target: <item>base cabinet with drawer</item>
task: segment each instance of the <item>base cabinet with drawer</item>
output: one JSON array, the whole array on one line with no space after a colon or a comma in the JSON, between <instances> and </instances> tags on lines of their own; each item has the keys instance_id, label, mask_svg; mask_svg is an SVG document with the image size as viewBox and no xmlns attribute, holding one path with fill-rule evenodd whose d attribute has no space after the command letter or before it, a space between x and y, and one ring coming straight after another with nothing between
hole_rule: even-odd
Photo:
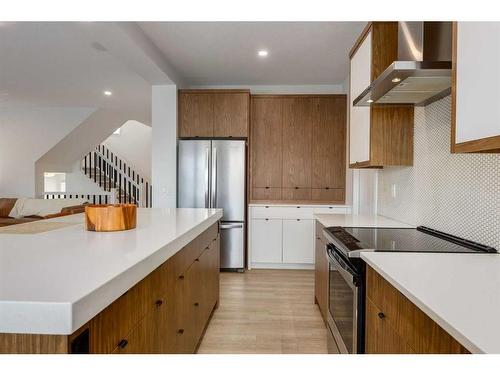
<instances>
[{"instance_id":1,"label":"base cabinet with drawer","mask_svg":"<svg viewBox=\"0 0 500 375\"><path fill-rule=\"evenodd\" d=\"M367 265L366 286L366 315L365 350L366 354L465 354L470 352L409 300L372 268Z\"/></svg>"},{"instance_id":2,"label":"base cabinet with drawer","mask_svg":"<svg viewBox=\"0 0 500 375\"><path fill-rule=\"evenodd\" d=\"M71 335L0 334L0 353L18 354L57 353L136 354L175 353L195 353L212 313L218 302L219 295L220 245L219 223L215 223L178 252L123 294L88 322Z\"/></svg>"},{"instance_id":3,"label":"base cabinet with drawer","mask_svg":"<svg viewBox=\"0 0 500 375\"><path fill-rule=\"evenodd\" d=\"M315 300L320 310L322 316L325 323L327 323L328 305L328 294L329 272L329 266L326 252L326 248L328 241L322 233L324 226L316 220L315 227L315 233L314 242L315 254L314 258L315 268Z\"/></svg>"},{"instance_id":4,"label":"base cabinet with drawer","mask_svg":"<svg viewBox=\"0 0 500 375\"><path fill-rule=\"evenodd\" d=\"M342 205L335 206L309 205L300 206L294 205L273 205L251 204L249 208L249 255L248 263L250 268L302 269L313 269L315 261L315 231L314 227L315 223L314 215L327 213L334 214L343 214L350 213L350 207Z\"/></svg>"}]
</instances>

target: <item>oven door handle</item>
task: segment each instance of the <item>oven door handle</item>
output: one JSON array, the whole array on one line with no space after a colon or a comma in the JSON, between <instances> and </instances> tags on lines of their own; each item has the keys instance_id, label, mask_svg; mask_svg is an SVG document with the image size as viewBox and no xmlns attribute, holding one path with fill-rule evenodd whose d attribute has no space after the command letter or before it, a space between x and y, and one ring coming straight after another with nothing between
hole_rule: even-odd
<instances>
[{"instance_id":1,"label":"oven door handle","mask_svg":"<svg viewBox=\"0 0 500 375\"><path fill-rule=\"evenodd\" d=\"M330 245L327 248L327 253L330 263L332 263L346 281L351 285L355 287L359 287L358 286L359 275L340 258L340 255L336 254L338 251L334 246Z\"/></svg>"}]
</instances>

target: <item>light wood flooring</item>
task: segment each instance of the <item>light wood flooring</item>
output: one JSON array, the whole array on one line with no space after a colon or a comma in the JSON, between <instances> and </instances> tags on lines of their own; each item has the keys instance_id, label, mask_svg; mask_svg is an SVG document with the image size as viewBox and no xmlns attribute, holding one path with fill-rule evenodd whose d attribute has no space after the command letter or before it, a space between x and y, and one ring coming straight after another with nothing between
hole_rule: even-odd
<instances>
[{"instance_id":1,"label":"light wood flooring","mask_svg":"<svg viewBox=\"0 0 500 375\"><path fill-rule=\"evenodd\" d=\"M221 283L219 307L214 313L197 353L246 353L250 354L277 353L327 353L326 338L327 332L318 307L314 302L314 271L304 270L251 270L244 273L221 273Z\"/></svg>"}]
</instances>

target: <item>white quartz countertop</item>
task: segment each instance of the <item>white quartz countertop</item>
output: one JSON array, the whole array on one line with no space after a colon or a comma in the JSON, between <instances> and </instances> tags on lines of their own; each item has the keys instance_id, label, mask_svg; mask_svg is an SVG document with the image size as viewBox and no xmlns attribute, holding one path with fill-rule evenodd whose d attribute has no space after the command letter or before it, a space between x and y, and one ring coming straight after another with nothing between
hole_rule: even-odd
<instances>
[{"instance_id":1,"label":"white quartz countertop","mask_svg":"<svg viewBox=\"0 0 500 375\"><path fill-rule=\"evenodd\" d=\"M73 215L50 220L79 223L75 225L39 234L0 234L0 333L71 334L92 318L147 275L222 217L222 209L145 209L138 209L137 228L129 231L101 233L85 231L84 226L84 214Z\"/></svg>"},{"instance_id":2,"label":"white quartz countertop","mask_svg":"<svg viewBox=\"0 0 500 375\"><path fill-rule=\"evenodd\" d=\"M361 258L379 273L397 289L472 353L500 353L500 254L453 254L431 253L386 253L366 252L361 254Z\"/></svg>"},{"instance_id":3,"label":"white quartz countertop","mask_svg":"<svg viewBox=\"0 0 500 375\"><path fill-rule=\"evenodd\" d=\"M326 227L336 226L345 227L369 227L392 228L413 228L415 227L389 218L379 215L365 215L343 214L316 214L315 217L320 223Z\"/></svg>"}]
</instances>

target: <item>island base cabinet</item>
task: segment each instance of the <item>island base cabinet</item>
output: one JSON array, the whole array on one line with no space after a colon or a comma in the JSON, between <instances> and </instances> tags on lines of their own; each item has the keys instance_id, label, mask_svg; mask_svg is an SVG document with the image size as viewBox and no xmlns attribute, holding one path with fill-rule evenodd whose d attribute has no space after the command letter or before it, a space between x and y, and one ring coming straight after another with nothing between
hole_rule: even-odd
<instances>
[{"instance_id":1,"label":"island base cabinet","mask_svg":"<svg viewBox=\"0 0 500 375\"><path fill-rule=\"evenodd\" d=\"M365 352L373 354L392 354L405 353L428 354L465 354L470 352L465 348L441 327L402 294L371 267L367 267L366 288L366 311Z\"/></svg>"},{"instance_id":2,"label":"island base cabinet","mask_svg":"<svg viewBox=\"0 0 500 375\"><path fill-rule=\"evenodd\" d=\"M220 243L219 223L215 223L142 280L131 288L73 334L67 335L12 334L0 333L0 354L32 354L81 353L116 354L195 353L219 297Z\"/></svg>"}]
</instances>

